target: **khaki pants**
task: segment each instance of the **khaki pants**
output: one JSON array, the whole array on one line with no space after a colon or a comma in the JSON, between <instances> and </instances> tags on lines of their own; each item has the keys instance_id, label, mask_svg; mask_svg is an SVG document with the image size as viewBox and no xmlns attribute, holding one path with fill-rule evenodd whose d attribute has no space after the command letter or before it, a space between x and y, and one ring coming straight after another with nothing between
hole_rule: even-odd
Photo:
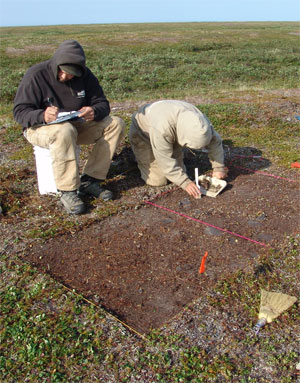
<instances>
[{"instance_id":1,"label":"khaki pants","mask_svg":"<svg viewBox=\"0 0 300 383\"><path fill-rule=\"evenodd\" d=\"M26 138L32 145L50 149L54 176L57 190L69 191L78 189L80 185L79 168L76 158L75 150L77 145L88 144L94 144L93 148L83 169L83 173L98 179L105 179L109 169L111 161L117 147L124 136L125 124L120 118L109 116L100 121L84 122L68 122L57 124L43 126L31 127L26 130Z\"/></svg>"},{"instance_id":2,"label":"khaki pants","mask_svg":"<svg viewBox=\"0 0 300 383\"><path fill-rule=\"evenodd\" d=\"M161 186L166 185L168 181L163 172L159 166L154 156L150 141L149 136L144 133L140 128L135 118L135 113L132 118L129 134L129 138L132 149L134 154L136 158L138 167L141 173L141 177L148 185L155 186ZM175 143L173 150L172 158L175 158L182 168L185 169L183 161L183 154L182 147Z\"/></svg>"}]
</instances>

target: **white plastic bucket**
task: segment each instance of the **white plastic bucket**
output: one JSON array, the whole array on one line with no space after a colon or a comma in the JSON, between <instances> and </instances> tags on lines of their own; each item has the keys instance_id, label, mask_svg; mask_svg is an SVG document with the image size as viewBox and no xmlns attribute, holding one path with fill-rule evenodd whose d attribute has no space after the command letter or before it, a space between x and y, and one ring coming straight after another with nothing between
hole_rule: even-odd
<instances>
[{"instance_id":1,"label":"white plastic bucket","mask_svg":"<svg viewBox=\"0 0 300 383\"><path fill-rule=\"evenodd\" d=\"M39 193L42 194L57 193L57 190L54 178L52 164L52 158L49 149L40 147L38 146L34 146L34 151L36 166L38 186ZM76 156L77 162L79 162L80 146L77 146L76 151Z\"/></svg>"}]
</instances>

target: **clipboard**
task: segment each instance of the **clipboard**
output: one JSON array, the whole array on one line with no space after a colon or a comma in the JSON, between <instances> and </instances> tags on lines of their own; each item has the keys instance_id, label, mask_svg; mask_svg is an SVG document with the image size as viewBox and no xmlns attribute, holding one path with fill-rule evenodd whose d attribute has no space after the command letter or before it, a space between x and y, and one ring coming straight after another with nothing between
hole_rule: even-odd
<instances>
[{"instance_id":1,"label":"clipboard","mask_svg":"<svg viewBox=\"0 0 300 383\"><path fill-rule=\"evenodd\" d=\"M83 112L77 111L74 111L70 112L63 112L59 113L57 118L56 120L46 124L44 125L58 124L67 121L75 120L79 119L79 115Z\"/></svg>"}]
</instances>

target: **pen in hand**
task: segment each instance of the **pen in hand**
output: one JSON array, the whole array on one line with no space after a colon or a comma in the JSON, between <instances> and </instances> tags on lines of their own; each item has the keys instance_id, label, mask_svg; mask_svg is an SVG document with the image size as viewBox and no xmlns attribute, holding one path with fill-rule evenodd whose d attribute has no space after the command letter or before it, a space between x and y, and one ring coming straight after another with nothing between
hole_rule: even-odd
<instances>
[{"instance_id":1,"label":"pen in hand","mask_svg":"<svg viewBox=\"0 0 300 383\"><path fill-rule=\"evenodd\" d=\"M44 112L44 121L47 123L54 121L57 119L58 112L58 108L52 104L52 98L48 97L46 101L47 107Z\"/></svg>"},{"instance_id":2,"label":"pen in hand","mask_svg":"<svg viewBox=\"0 0 300 383\"><path fill-rule=\"evenodd\" d=\"M52 107L53 105L52 100L54 100L50 97L49 96L46 100L46 104L48 107Z\"/></svg>"}]
</instances>

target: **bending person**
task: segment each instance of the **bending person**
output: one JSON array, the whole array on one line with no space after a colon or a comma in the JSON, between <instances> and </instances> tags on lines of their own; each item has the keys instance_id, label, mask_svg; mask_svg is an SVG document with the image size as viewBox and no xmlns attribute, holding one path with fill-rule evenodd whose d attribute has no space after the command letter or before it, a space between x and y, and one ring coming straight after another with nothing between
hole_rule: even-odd
<instances>
[{"instance_id":1,"label":"bending person","mask_svg":"<svg viewBox=\"0 0 300 383\"><path fill-rule=\"evenodd\" d=\"M130 141L142 178L148 185L157 186L166 185L168 180L179 186L183 189L190 195L196 198L201 194L197 186L187 175L183 161L183 147L187 147L196 150L206 148L213 170L213 176L217 178L222 179L226 177L226 172L224 168L224 155L221 137L214 129L207 117L199 110L194 106L186 102L174 100L163 100L142 106L137 112L133 114L129 135Z\"/></svg>"}]
</instances>

